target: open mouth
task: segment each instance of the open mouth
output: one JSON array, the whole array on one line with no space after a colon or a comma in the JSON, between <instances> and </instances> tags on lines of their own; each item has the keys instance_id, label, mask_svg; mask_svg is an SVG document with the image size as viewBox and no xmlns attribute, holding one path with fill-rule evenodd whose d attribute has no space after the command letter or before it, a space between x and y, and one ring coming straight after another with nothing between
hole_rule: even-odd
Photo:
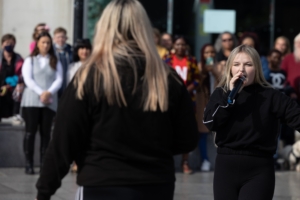
<instances>
[{"instance_id":1,"label":"open mouth","mask_svg":"<svg viewBox=\"0 0 300 200\"><path fill-rule=\"evenodd\" d=\"M244 75L241 77L240 77L243 81L248 77Z\"/></svg>"}]
</instances>

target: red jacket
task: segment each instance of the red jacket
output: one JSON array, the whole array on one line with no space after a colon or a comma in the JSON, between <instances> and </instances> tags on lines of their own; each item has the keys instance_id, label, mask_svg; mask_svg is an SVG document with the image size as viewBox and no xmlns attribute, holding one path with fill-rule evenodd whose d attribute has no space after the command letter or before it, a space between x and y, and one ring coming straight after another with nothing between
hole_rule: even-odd
<instances>
[{"instance_id":1,"label":"red jacket","mask_svg":"<svg viewBox=\"0 0 300 200\"><path fill-rule=\"evenodd\" d=\"M290 86L294 89L298 97L298 101L300 101L300 62L296 62L295 58L293 53L286 55L282 62L281 67L286 73L287 75L287 81Z\"/></svg>"}]
</instances>

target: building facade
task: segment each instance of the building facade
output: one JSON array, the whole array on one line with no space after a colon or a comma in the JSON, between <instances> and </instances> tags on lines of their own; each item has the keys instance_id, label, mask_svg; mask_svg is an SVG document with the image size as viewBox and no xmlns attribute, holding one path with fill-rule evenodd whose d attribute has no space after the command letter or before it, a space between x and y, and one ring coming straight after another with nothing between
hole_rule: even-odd
<instances>
[{"instance_id":1,"label":"building facade","mask_svg":"<svg viewBox=\"0 0 300 200\"><path fill-rule=\"evenodd\" d=\"M300 28L297 24L300 14L298 11L300 7L300 1L296 0L232 0L228 1L222 0L173 0L173 10L172 33L184 35L187 37L192 50L192 54L199 58L199 53L200 49L204 43L213 43L219 34L208 34L203 31L203 14L206 9L228 9L236 11L236 33L237 38L243 32L248 31L257 33L260 39L260 48L263 54L271 48L275 38L282 35L286 36L290 39L291 43L296 35L300 32ZM68 32L68 42L73 44L74 12L74 0L53 0L49 1L41 0L0 0L0 36L7 33L11 33L15 35L17 39L16 51L20 53L24 57L29 56L29 45L32 40L32 35L35 25L42 22L46 23L51 29L51 35L55 28L60 26L65 28ZM145 8L154 27L158 28L162 32L167 31L168 11L170 0L139 0ZM84 0L84 16L83 37L92 39L94 32L94 27L103 10L110 0ZM273 23L271 19L274 19Z\"/></svg>"},{"instance_id":2,"label":"building facade","mask_svg":"<svg viewBox=\"0 0 300 200\"><path fill-rule=\"evenodd\" d=\"M19 53L24 57L29 56L29 46L32 40L32 36L34 28L38 23L46 23L50 28L50 33L53 34L54 29L58 27L63 27L67 30L68 34L68 42L72 43L73 39L73 4L74 0L53 0L49 1L35 0L0 0L0 36L1 36L7 33L15 34L17 40L17 44L14 50Z\"/></svg>"}]
</instances>

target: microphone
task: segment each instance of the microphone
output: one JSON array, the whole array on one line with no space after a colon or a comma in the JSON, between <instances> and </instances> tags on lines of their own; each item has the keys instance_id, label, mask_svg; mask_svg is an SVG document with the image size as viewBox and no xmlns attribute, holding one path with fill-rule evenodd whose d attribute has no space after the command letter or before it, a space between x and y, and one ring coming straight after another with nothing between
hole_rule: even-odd
<instances>
[{"instance_id":1,"label":"microphone","mask_svg":"<svg viewBox=\"0 0 300 200\"><path fill-rule=\"evenodd\" d=\"M236 81L234 84L234 87L230 93L228 97L228 101L227 99L228 104L233 104L234 102L235 97L239 91L242 86L245 79L246 79L243 75L243 77L241 77L237 80Z\"/></svg>"}]
</instances>

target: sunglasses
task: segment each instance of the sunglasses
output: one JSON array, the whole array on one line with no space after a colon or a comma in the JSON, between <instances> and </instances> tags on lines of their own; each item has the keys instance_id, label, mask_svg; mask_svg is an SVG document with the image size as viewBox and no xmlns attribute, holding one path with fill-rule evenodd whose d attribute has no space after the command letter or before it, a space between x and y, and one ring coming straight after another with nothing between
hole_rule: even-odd
<instances>
[{"instance_id":1,"label":"sunglasses","mask_svg":"<svg viewBox=\"0 0 300 200\"><path fill-rule=\"evenodd\" d=\"M222 42L228 42L232 41L232 38L228 38L230 39L222 39Z\"/></svg>"}]
</instances>

